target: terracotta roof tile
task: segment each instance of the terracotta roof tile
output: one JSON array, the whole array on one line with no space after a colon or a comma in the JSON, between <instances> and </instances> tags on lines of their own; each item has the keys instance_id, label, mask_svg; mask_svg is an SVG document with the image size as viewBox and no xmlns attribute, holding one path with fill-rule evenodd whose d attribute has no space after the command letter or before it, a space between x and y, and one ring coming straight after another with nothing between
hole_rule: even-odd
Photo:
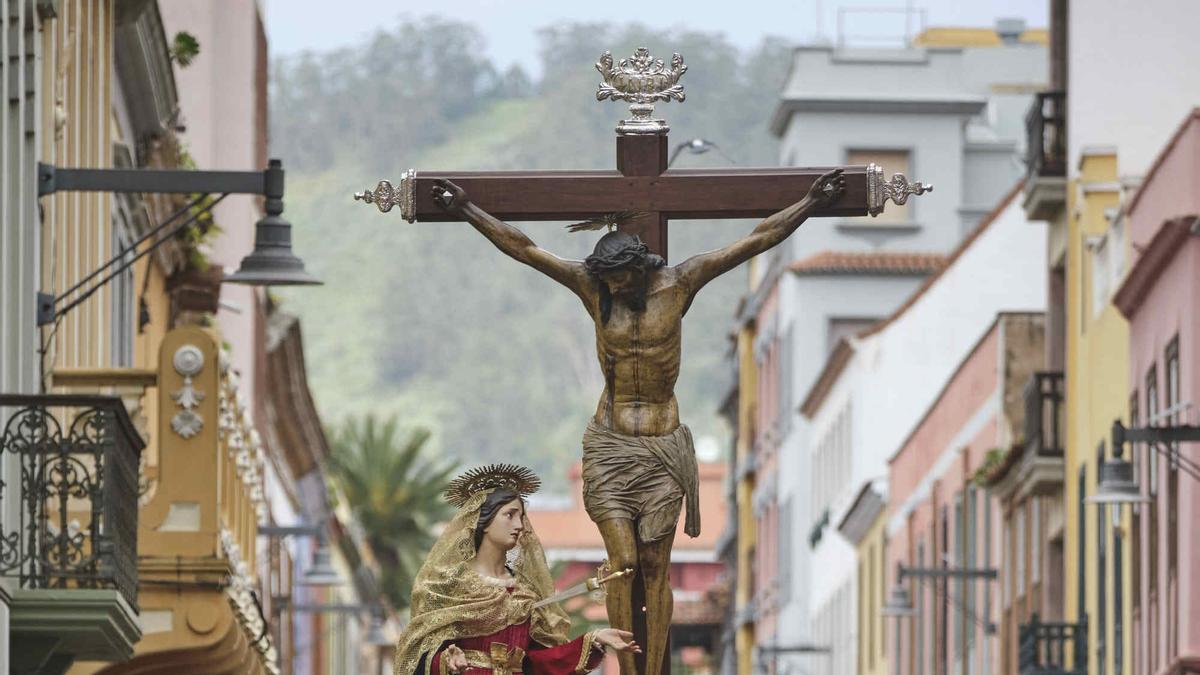
<instances>
[{"instance_id":1,"label":"terracotta roof tile","mask_svg":"<svg viewBox=\"0 0 1200 675\"><path fill-rule=\"evenodd\" d=\"M928 276L911 296L887 317L879 321L855 337L864 338L879 333L901 316L919 300L940 278L948 266L954 263L999 217L1023 189L1024 180L1017 182L992 210L974 228L945 259L943 265L934 273ZM807 393L801 408L802 414L811 419L850 360L852 349L844 337L827 360L817 380Z\"/></svg>"},{"instance_id":2,"label":"terracotta roof tile","mask_svg":"<svg viewBox=\"0 0 1200 675\"><path fill-rule=\"evenodd\" d=\"M788 268L794 273L804 275L849 274L922 275L940 271L949 257L938 253L916 252L895 252L887 251L865 252L832 251L826 250L792 263Z\"/></svg>"}]
</instances>

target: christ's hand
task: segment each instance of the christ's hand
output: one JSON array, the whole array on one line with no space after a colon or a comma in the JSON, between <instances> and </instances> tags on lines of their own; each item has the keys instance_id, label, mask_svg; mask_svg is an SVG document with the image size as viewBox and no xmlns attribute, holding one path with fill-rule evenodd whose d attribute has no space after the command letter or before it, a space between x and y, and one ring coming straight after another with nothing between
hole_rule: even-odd
<instances>
[{"instance_id":1,"label":"christ's hand","mask_svg":"<svg viewBox=\"0 0 1200 675\"><path fill-rule=\"evenodd\" d=\"M469 201L464 190L449 180L443 179L436 179L432 188L431 192L435 202L445 210L458 215Z\"/></svg>"},{"instance_id":2,"label":"christ's hand","mask_svg":"<svg viewBox=\"0 0 1200 675\"><path fill-rule=\"evenodd\" d=\"M815 180L805 198L808 201L818 206L826 206L838 200L845 191L846 187L846 181L841 168L837 168L822 175Z\"/></svg>"}]
</instances>

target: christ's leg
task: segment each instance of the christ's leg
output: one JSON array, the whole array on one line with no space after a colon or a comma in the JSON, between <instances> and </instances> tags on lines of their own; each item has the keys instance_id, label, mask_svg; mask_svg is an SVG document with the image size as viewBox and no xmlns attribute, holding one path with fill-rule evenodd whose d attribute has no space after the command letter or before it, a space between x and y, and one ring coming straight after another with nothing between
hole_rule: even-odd
<instances>
[{"instance_id":1,"label":"christ's leg","mask_svg":"<svg viewBox=\"0 0 1200 675\"><path fill-rule=\"evenodd\" d=\"M633 569L635 573L630 575L609 581L605 586L607 596L606 603L609 622L611 627L632 632L634 628L633 586L638 562L636 532L632 521L628 519L611 519L596 523L605 544L611 570L615 572L627 568ZM617 652L622 675L636 675L637 671L634 653Z\"/></svg>"},{"instance_id":2,"label":"christ's leg","mask_svg":"<svg viewBox=\"0 0 1200 675\"><path fill-rule=\"evenodd\" d=\"M674 538L674 530L671 533L654 542L640 544L638 552L642 574L645 582L647 642L643 647L646 653L646 666L644 675L659 675L664 665L673 609L673 600L670 582L670 556Z\"/></svg>"}]
</instances>

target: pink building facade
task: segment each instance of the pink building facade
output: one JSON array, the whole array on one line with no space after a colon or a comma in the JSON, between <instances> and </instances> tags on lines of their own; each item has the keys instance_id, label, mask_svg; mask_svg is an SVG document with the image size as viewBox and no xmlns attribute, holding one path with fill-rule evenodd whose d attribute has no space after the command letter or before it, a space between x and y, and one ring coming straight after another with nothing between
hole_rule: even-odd
<instances>
[{"instance_id":1,"label":"pink building facade","mask_svg":"<svg viewBox=\"0 0 1200 675\"><path fill-rule=\"evenodd\" d=\"M1196 406L1200 399L1200 224L1200 110L1192 109L1156 160L1124 215L1133 263L1114 300L1130 325L1130 427L1194 425L1200 423ZM1129 536L1133 560L1131 586L1132 635L1134 672L1153 674L1200 673L1200 540L1194 535L1200 525L1200 471L1188 471L1200 461L1200 443L1184 443L1160 453L1147 446L1125 444L1124 458L1134 463L1136 480L1149 503L1133 506ZM1174 450L1181 459L1169 456Z\"/></svg>"},{"instance_id":2,"label":"pink building facade","mask_svg":"<svg viewBox=\"0 0 1200 675\"><path fill-rule=\"evenodd\" d=\"M1027 593L1016 589L1006 571L1017 566L1011 552L1016 550L1010 504L987 489L981 476L1009 455L1025 431L1026 385L1043 362L1044 324L1041 313L1002 313L945 384L942 391L889 462L888 479L886 589L899 584L908 590L915 616L888 619L886 630L889 671L906 675L946 674L961 672L1016 673L1015 661L1004 654L1000 645L1015 644L1015 639L1002 640L1018 617L1009 620L1014 599ZM962 570L993 571L991 578L939 579L909 574L900 582L899 568L910 570ZM1045 534L1031 524L1021 532L1023 542L1041 541ZM1026 563L1042 568L1041 555L1022 556L1021 570ZM1049 522L1045 509L1032 509L1037 523ZM1037 572L1016 577L1040 578Z\"/></svg>"}]
</instances>

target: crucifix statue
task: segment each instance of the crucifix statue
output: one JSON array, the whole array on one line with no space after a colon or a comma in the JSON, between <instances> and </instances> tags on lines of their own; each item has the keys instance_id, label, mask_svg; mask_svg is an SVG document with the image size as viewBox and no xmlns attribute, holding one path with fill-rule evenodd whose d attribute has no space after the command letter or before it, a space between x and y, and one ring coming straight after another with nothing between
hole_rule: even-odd
<instances>
[{"instance_id":1,"label":"crucifix statue","mask_svg":"<svg viewBox=\"0 0 1200 675\"><path fill-rule=\"evenodd\" d=\"M397 188L387 182L355 196L386 212L397 205L406 221L467 221L502 252L550 277L577 295L595 325L598 360L606 385L583 437L583 502L601 533L612 569L632 568L634 575L609 582L606 604L612 627L633 631L645 655L619 653L622 675L657 675L669 665L668 638L673 603L669 577L670 555L681 509L686 506L685 532L694 538L700 533L697 466L690 431L680 422L674 388L680 370L682 320L697 293L711 280L787 239L808 217L876 215L889 198L899 204L932 188L897 174L886 183L878 166L701 170L667 170L667 124L652 117L654 101L684 100L680 78L687 69L678 53L668 66L639 48L632 58L615 63L607 52L595 66L604 77L596 98L630 101L632 116L617 127L617 171L426 173L406 172ZM739 218L765 217L748 235L723 248L694 256L674 266L667 265L667 222L673 218ZM564 260L543 249L506 220L564 220L589 219L577 229L616 228L600 237L585 261Z\"/></svg>"}]
</instances>

